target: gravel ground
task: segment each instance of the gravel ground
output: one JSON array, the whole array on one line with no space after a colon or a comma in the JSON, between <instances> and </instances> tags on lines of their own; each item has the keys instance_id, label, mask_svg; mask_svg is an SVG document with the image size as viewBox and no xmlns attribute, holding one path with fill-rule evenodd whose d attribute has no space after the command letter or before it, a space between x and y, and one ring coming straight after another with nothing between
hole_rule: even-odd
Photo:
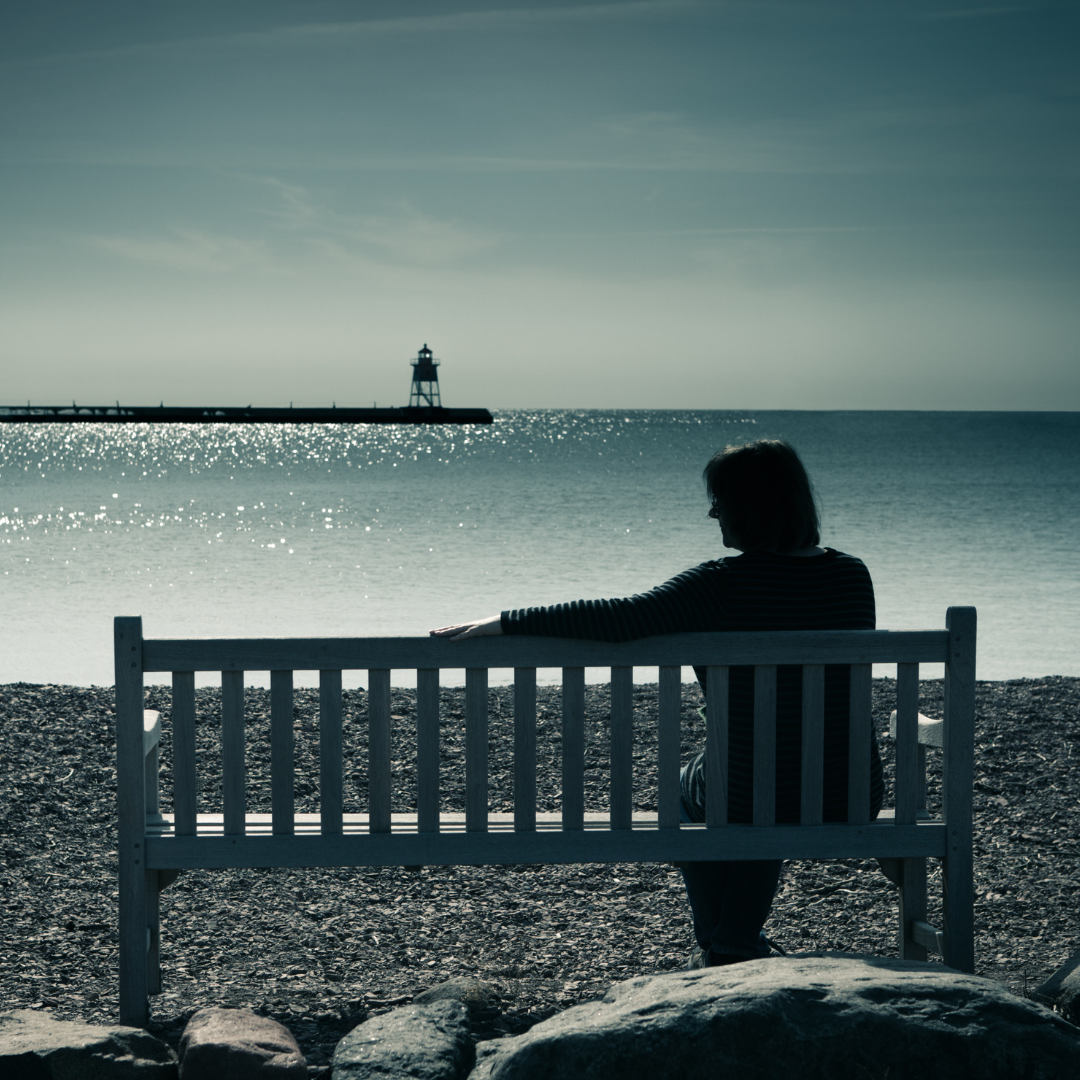
<instances>
[{"instance_id":1,"label":"gravel ground","mask_svg":"<svg viewBox=\"0 0 1080 1080\"><path fill-rule=\"evenodd\" d=\"M244 1005L280 1019L293 1031L318 1074L340 1036L357 1023L453 976L474 975L495 986L499 1003L480 1017L480 1038L516 1033L568 1006L599 995L614 981L682 966L692 943L680 873L668 865L612 865L350 870L249 870L184 873L163 895L163 994L152 998L152 1029L174 1045L188 1016L201 1005ZM115 759L112 689L9 684L0 686L0 931L0 1009L42 1008L61 1018L117 1022ZM1080 678L985 682L978 686L975 809L977 972L1028 993L1080 947L1075 896L1080 841L1080 804L1073 766L1080 763ZM896 956L896 904L893 888L871 861L789 863L766 931L790 952L820 949ZM491 807L511 809L512 689L491 689ZM558 809L560 691L541 687L538 694L539 806ZM443 794L447 808L464 809L463 691L447 689L443 693ZM298 810L317 810L317 691L297 690ZM607 689L588 687L586 806L600 809L606 804ZM247 691L249 787L255 809L268 809L268 691ZM414 695L394 690L396 810L408 810ZM364 792L364 692L346 692L346 775ZM635 687L635 750L647 753L655 744L656 686ZM199 737L209 749L219 735L217 690L198 691ZM703 739L697 687L684 689L684 760ZM213 753L206 753L200 771L202 809L211 809L221 788ZM896 690L891 680L874 680L875 720L884 732ZM941 682L926 681L920 710L940 716ZM639 775L635 808L655 809L655 790ZM147 705L168 714L168 688L149 687ZM169 806L169 754L163 753L163 805ZM931 881L931 921L937 921L937 879Z\"/></svg>"}]
</instances>

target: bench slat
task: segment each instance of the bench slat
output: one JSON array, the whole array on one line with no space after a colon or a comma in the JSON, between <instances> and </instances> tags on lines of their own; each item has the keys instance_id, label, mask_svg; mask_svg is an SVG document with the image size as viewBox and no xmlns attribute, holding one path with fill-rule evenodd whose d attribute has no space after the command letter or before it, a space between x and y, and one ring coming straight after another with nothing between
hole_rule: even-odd
<instances>
[{"instance_id":1,"label":"bench slat","mask_svg":"<svg viewBox=\"0 0 1080 1080\"><path fill-rule=\"evenodd\" d=\"M435 669L418 669L417 674L417 805L419 830L423 832L439 832L440 771L439 748L439 671Z\"/></svg>"},{"instance_id":2,"label":"bench slat","mask_svg":"<svg viewBox=\"0 0 1080 1080\"><path fill-rule=\"evenodd\" d=\"M243 693L244 679L242 671L227 671L222 673L222 744L223 766L223 801L225 830L228 835L243 835L245 826L246 801L244 706Z\"/></svg>"},{"instance_id":3,"label":"bench slat","mask_svg":"<svg viewBox=\"0 0 1080 1080\"><path fill-rule=\"evenodd\" d=\"M908 824L915 821L920 799L918 728L919 664L898 664L897 669L897 703L895 729L895 820L897 824Z\"/></svg>"},{"instance_id":4,"label":"bench slat","mask_svg":"<svg viewBox=\"0 0 1080 1080\"><path fill-rule=\"evenodd\" d=\"M946 630L876 631L794 631L676 634L616 643L524 636L489 637L454 643L431 637L386 638L178 639L146 640L142 645L143 671L193 670L198 671L291 669L296 670L402 668L518 667L724 665L903 662L943 663L949 659L949 639Z\"/></svg>"},{"instance_id":5,"label":"bench slat","mask_svg":"<svg viewBox=\"0 0 1080 1080\"><path fill-rule=\"evenodd\" d=\"M320 674L320 809L323 833L328 835L340 833L342 829L343 795L342 681L341 670L322 670Z\"/></svg>"},{"instance_id":6,"label":"bench slat","mask_svg":"<svg viewBox=\"0 0 1080 1080\"><path fill-rule=\"evenodd\" d=\"M658 791L658 823L660 829L678 829L680 825L680 790L679 781L681 750L681 666L660 666L659 674Z\"/></svg>"},{"instance_id":7,"label":"bench slat","mask_svg":"<svg viewBox=\"0 0 1080 1080\"><path fill-rule=\"evenodd\" d=\"M568 830L577 830L582 828L584 810L585 686L585 673L583 667L565 667L562 673L562 806L563 829Z\"/></svg>"},{"instance_id":8,"label":"bench slat","mask_svg":"<svg viewBox=\"0 0 1080 1080\"><path fill-rule=\"evenodd\" d=\"M391 819L391 786L390 782L391 754L390 669L369 669L368 674L368 712L369 734L368 770L369 810L372 832L389 832Z\"/></svg>"},{"instance_id":9,"label":"bench slat","mask_svg":"<svg viewBox=\"0 0 1080 1080\"><path fill-rule=\"evenodd\" d=\"M514 813L515 827L522 831L533 831L536 826L536 669L532 667L514 668Z\"/></svg>"},{"instance_id":10,"label":"bench slat","mask_svg":"<svg viewBox=\"0 0 1080 1080\"><path fill-rule=\"evenodd\" d=\"M173 804L177 825L177 832L183 835L193 835L196 830L197 798L195 694L194 672L180 671L173 673L171 714L173 745Z\"/></svg>"},{"instance_id":11,"label":"bench slat","mask_svg":"<svg viewBox=\"0 0 1080 1080\"><path fill-rule=\"evenodd\" d=\"M752 821L754 826L772 826L775 821L776 780L776 690L777 674L776 665L756 665L754 673L753 787Z\"/></svg>"},{"instance_id":12,"label":"bench slat","mask_svg":"<svg viewBox=\"0 0 1080 1080\"><path fill-rule=\"evenodd\" d=\"M848 791L848 821L852 824L862 824L869 821L870 807L870 754L872 723L872 669L870 664L852 664L850 673Z\"/></svg>"},{"instance_id":13,"label":"bench slat","mask_svg":"<svg viewBox=\"0 0 1080 1080\"><path fill-rule=\"evenodd\" d=\"M726 826L728 821L729 713L729 669L725 666L709 666L706 675L706 757L705 766L706 788L706 825L710 828Z\"/></svg>"},{"instance_id":14,"label":"bench slat","mask_svg":"<svg viewBox=\"0 0 1080 1080\"><path fill-rule=\"evenodd\" d=\"M487 830L488 796L488 673L486 668L466 668L465 712L466 732L466 803L467 827L470 832L483 832Z\"/></svg>"},{"instance_id":15,"label":"bench slat","mask_svg":"<svg viewBox=\"0 0 1080 1080\"><path fill-rule=\"evenodd\" d=\"M612 829L627 829L631 827L633 812L633 669L629 667L613 667L611 671L610 698L610 812Z\"/></svg>"},{"instance_id":16,"label":"bench slat","mask_svg":"<svg viewBox=\"0 0 1080 1080\"><path fill-rule=\"evenodd\" d=\"M295 806L294 791L294 680L292 670L271 671L271 790L273 830L276 835L292 835Z\"/></svg>"},{"instance_id":17,"label":"bench slat","mask_svg":"<svg viewBox=\"0 0 1080 1080\"><path fill-rule=\"evenodd\" d=\"M679 829L656 829L652 824L627 830L609 830L606 821L589 824L582 830L561 830L559 823L527 833L514 832L512 820L480 833L445 825L439 834L395 830L391 834L347 831L341 836L306 835L286 836L263 835L246 837L241 841L219 835L174 838L146 836L146 854L150 867L175 868L344 866L610 862L782 859L903 857L943 856L947 846L946 828L941 822L899 826L888 824L803 826L782 824L766 830L744 825L730 825L720 831L685 825Z\"/></svg>"},{"instance_id":18,"label":"bench slat","mask_svg":"<svg viewBox=\"0 0 1080 1080\"><path fill-rule=\"evenodd\" d=\"M823 822L824 742L824 665L805 665L802 670L801 765L801 799L800 820L803 825L819 825Z\"/></svg>"}]
</instances>

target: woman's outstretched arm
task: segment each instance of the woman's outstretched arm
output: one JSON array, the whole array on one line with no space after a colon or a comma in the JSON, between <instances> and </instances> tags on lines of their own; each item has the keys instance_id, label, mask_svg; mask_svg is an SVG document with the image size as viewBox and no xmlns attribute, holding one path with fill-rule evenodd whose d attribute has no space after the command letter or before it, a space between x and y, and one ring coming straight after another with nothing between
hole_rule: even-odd
<instances>
[{"instance_id":1,"label":"woman's outstretched arm","mask_svg":"<svg viewBox=\"0 0 1080 1080\"><path fill-rule=\"evenodd\" d=\"M481 619L431 630L428 635L446 638L452 640L462 640L479 636L499 635L503 633L501 622L501 615L496 615Z\"/></svg>"}]
</instances>

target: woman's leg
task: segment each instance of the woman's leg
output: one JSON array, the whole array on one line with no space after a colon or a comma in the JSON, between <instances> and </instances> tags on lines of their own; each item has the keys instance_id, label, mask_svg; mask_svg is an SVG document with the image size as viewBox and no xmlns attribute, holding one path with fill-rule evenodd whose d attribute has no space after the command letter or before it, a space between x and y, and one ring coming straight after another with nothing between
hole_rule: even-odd
<instances>
[{"instance_id":1,"label":"woman's leg","mask_svg":"<svg viewBox=\"0 0 1080 1080\"><path fill-rule=\"evenodd\" d=\"M720 862L686 862L682 870L693 917L695 938L703 950L708 949L711 958L734 957L751 959L769 955L761 940L761 932L777 889L782 863L778 861L754 861Z\"/></svg>"},{"instance_id":2,"label":"woman's leg","mask_svg":"<svg viewBox=\"0 0 1080 1080\"><path fill-rule=\"evenodd\" d=\"M769 948L763 941L762 930L777 890L782 863L775 861L725 861L678 863L682 871L693 917L695 939L712 964L768 956ZM704 798L703 754L680 771L680 820L684 823L705 821ZM693 800L695 795L702 797L700 805Z\"/></svg>"}]
</instances>

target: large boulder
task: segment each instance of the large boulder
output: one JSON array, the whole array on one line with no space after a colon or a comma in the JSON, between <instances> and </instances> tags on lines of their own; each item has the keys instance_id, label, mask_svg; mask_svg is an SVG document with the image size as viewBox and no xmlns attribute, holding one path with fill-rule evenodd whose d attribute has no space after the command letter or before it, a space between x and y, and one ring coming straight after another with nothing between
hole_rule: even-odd
<instances>
[{"instance_id":1,"label":"large boulder","mask_svg":"<svg viewBox=\"0 0 1080 1080\"><path fill-rule=\"evenodd\" d=\"M1080 1024L1080 951L1076 951L1072 957L1035 991L1034 998L1056 1007L1070 1020L1075 1024Z\"/></svg>"},{"instance_id":2,"label":"large boulder","mask_svg":"<svg viewBox=\"0 0 1080 1080\"><path fill-rule=\"evenodd\" d=\"M0 1014L0 1076L5 1080L177 1080L176 1057L167 1045L141 1029L122 1026L98 1026L76 1021L63 1021L36 1010L19 1010Z\"/></svg>"},{"instance_id":3,"label":"large boulder","mask_svg":"<svg viewBox=\"0 0 1080 1080\"><path fill-rule=\"evenodd\" d=\"M336 1047L332 1063L332 1080L369 1080L408 1077L414 1080L461 1080L469 1075L475 1060L475 1048L470 1029L469 1013L465 1005L457 1001L442 1000L424 1005L410 1005L370 1019L354 1028Z\"/></svg>"},{"instance_id":4,"label":"large boulder","mask_svg":"<svg viewBox=\"0 0 1080 1080\"><path fill-rule=\"evenodd\" d=\"M801 1080L950 1080L971 1076L984 1080L1073 1080L1080 1077L1080 1031L1044 1007L1012 995L997 983L936 965L839 954L813 954L782 959L764 959L731 966L637 978L613 987L601 1001L582 1004L539 1024L522 1036L480 1044L473 1080L620 1080L641 1075L653 1080L709 1080L729 1076L745 1080L797 1077Z\"/></svg>"},{"instance_id":5,"label":"large boulder","mask_svg":"<svg viewBox=\"0 0 1080 1080\"><path fill-rule=\"evenodd\" d=\"M474 977L459 976L413 995L413 1005L430 1004L439 1001L458 1001L467 1007L472 1018L498 1009L498 994L492 985Z\"/></svg>"},{"instance_id":6,"label":"large boulder","mask_svg":"<svg viewBox=\"0 0 1080 1080\"><path fill-rule=\"evenodd\" d=\"M292 1033L280 1023L247 1009L203 1008L193 1015L186 1026L180 1042L180 1080L282 1080L306 1080L308 1074L306 1061Z\"/></svg>"}]
</instances>

